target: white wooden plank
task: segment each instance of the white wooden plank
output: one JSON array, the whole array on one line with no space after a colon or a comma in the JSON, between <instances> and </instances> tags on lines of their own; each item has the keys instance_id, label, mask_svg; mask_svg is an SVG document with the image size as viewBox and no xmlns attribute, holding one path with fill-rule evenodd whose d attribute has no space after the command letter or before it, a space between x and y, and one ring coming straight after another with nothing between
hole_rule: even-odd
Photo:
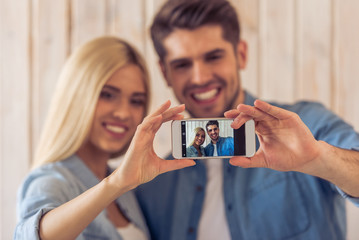
<instances>
[{"instance_id":1,"label":"white wooden plank","mask_svg":"<svg viewBox=\"0 0 359 240\"><path fill-rule=\"evenodd\" d=\"M32 29L33 34L32 67L32 143L34 148L36 148L45 118L47 114L50 101L51 101L56 83L62 67L70 51L69 32L69 23L70 19L69 12L69 1L33 1L32 12L33 12Z\"/></svg>"},{"instance_id":2,"label":"white wooden plank","mask_svg":"<svg viewBox=\"0 0 359 240\"><path fill-rule=\"evenodd\" d=\"M260 0L260 46L259 50L260 80L260 86L261 96L265 99L274 99L278 101L293 101L294 83L294 65L295 67L294 55L294 0Z\"/></svg>"},{"instance_id":3,"label":"white wooden plank","mask_svg":"<svg viewBox=\"0 0 359 240\"><path fill-rule=\"evenodd\" d=\"M99 36L106 34L106 21L107 1L103 0L72 0L71 9L71 21L72 19L71 27L71 43L72 49L85 42Z\"/></svg>"},{"instance_id":4,"label":"white wooden plank","mask_svg":"<svg viewBox=\"0 0 359 240\"><path fill-rule=\"evenodd\" d=\"M359 57L359 32L357 31L358 27L359 15L358 17L359 2L353 0L347 1L338 1L336 5L338 13L339 28L336 30L338 49L339 53L338 72L338 79L336 79L336 96L335 107L336 111L348 121L355 126L358 131L359 128L359 109L357 105L359 101L359 94L357 94L359 87L359 83L358 79L359 73L358 63Z\"/></svg>"},{"instance_id":5,"label":"white wooden plank","mask_svg":"<svg viewBox=\"0 0 359 240\"><path fill-rule=\"evenodd\" d=\"M114 35L118 36L129 41L133 45L142 53L144 53L145 47L145 39L147 34L147 30L145 24L146 19L145 4L144 0L120 1L122 0L109 0L107 8L107 22L106 24L108 28L107 32Z\"/></svg>"},{"instance_id":6,"label":"white wooden plank","mask_svg":"<svg viewBox=\"0 0 359 240\"><path fill-rule=\"evenodd\" d=\"M15 211L16 207L16 195L17 189L28 169L30 149L29 137L30 113L30 98L29 94L30 72L29 57L30 59L29 30L30 25L29 20L29 1L25 0L17 1L1 1L0 16L2 20L0 36L2 40L1 50L2 60L0 63L1 67L1 89L0 98L1 108L1 115L0 136L1 140L0 183L1 192L0 209L1 207L0 222L1 227L0 236L1 239L12 239L16 221Z\"/></svg>"},{"instance_id":7,"label":"white wooden plank","mask_svg":"<svg viewBox=\"0 0 359 240\"><path fill-rule=\"evenodd\" d=\"M303 99L319 101L330 107L332 73L331 60L332 49L331 40L332 33L331 14L331 1L325 0L318 0L316 1L306 0L296 2L297 6L296 11L297 20L296 29L296 60L296 89L293 96L297 99Z\"/></svg>"},{"instance_id":8,"label":"white wooden plank","mask_svg":"<svg viewBox=\"0 0 359 240\"><path fill-rule=\"evenodd\" d=\"M259 33L259 4L258 0L231 0L232 4L237 10L237 14L239 15L241 27L241 38L248 43L248 62L247 66L245 70L241 71L241 79L242 87L247 90L251 93L257 96L260 94L259 87L259 61L258 57Z\"/></svg>"}]
</instances>

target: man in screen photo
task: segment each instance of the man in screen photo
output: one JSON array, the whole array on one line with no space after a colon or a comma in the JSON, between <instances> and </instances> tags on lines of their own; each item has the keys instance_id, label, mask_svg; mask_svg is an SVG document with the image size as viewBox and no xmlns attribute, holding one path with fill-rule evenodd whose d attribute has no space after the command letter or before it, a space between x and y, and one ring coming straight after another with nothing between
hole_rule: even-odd
<instances>
[{"instance_id":1,"label":"man in screen photo","mask_svg":"<svg viewBox=\"0 0 359 240\"><path fill-rule=\"evenodd\" d=\"M205 148L205 152L206 156L233 156L234 150L234 141L232 137L220 137L219 132L220 132L218 120L211 120L207 122L206 126L206 130L208 135L211 139L211 141Z\"/></svg>"}]
</instances>

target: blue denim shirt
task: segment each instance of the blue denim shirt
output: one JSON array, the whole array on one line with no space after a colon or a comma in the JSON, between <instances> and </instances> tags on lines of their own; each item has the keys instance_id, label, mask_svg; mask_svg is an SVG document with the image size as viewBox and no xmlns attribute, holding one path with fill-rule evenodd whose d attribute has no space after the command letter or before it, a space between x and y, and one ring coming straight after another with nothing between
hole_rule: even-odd
<instances>
[{"instance_id":1,"label":"blue denim shirt","mask_svg":"<svg viewBox=\"0 0 359 240\"><path fill-rule=\"evenodd\" d=\"M196 157L198 156L198 152L196 148L192 145L186 148L186 157ZM200 150L202 154L202 156L206 156L204 149L202 146L198 146L200 147Z\"/></svg>"},{"instance_id":2,"label":"blue denim shirt","mask_svg":"<svg viewBox=\"0 0 359 240\"><path fill-rule=\"evenodd\" d=\"M220 136L216 144L218 156L233 156L234 152L234 141L232 137L227 137L225 138ZM210 142L205 148L206 157L207 156L213 156L214 150L214 146L212 142Z\"/></svg>"},{"instance_id":3,"label":"blue denim shirt","mask_svg":"<svg viewBox=\"0 0 359 240\"><path fill-rule=\"evenodd\" d=\"M18 223L15 230L14 239L39 239L38 231L39 229L39 222L42 216L49 211L76 197L95 185L99 183L99 181L83 162L75 154L66 160L41 166L33 171L27 176L18 193L17 213L18 217ZM108 219L104 210L100 213L76 239L78 240L93 239L106 239L110 240L115 239L122 239L115 227ZM149 233L135 196L132 191L124 194L116 200L117 203L126 217L142 230L149 237Z\"/></svg>"},{"instance_id":4,"label":"blue denim shirt","mask_svg":"<svg viewBox=\"0 0 359 240\"><path fill-rule=\"evenodd\" d=\"M359 207L359 199L355 199L345 195L332 184L322 179L297 172L281 172L263 168L246 169L230 165L228 159L223 159L223 189L225 210L232 239L258 240L291 239L316 240L321 239L326 240L337 239L344 240L346 236L345 196ZM203 160L198 160L196 166L160 175L152 181L136 188L136 194L148 224L153 239L162 240L195 240L203 203L206 185L206 169ZM348 149L359 149L359 135L347 124L320 104L311 102L299 102L293 105L275 105L297 113L308 127L316 138L327 142L335 146ZM253 105L255 98L246 93L245 104Z\"/></svg>"}]
</instances>

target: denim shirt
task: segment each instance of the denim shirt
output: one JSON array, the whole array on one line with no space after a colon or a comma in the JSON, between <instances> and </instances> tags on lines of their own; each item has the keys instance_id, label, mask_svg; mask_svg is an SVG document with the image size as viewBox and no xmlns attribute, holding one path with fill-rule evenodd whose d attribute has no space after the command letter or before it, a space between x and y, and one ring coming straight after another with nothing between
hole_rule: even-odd
<instances>
[{"instance_id":1,"label":"denim shirt","mask_svg":"<svg viewBox=\"0 0 359 240\"><path fill-rule=\"evenodd\" d=\"M218 156L233 156L234 150L234 141L232 137L219 137L219 138L216 144L217 148L217 152ZM212 142L210 142L205 148L206 157L207 156L213 156L214 150L214 146Z\"/></svg>"},{"instance_id":2,"label":"denim shirt","mask_svg":"<svg viewBox=\"0 0 359 240\"><path fill-rule=\"evenodd\" d=\"M264 168L258 168L246 169L230 165L228 159L223 159L223 192L226 216L232 239L259 240L295 239L312 240L322 239L326 240L337 239L341 240L346 239L346 228L345 199L346 197L359 207L359 199L348 196L327 181L316 177L297 172L281 172ZM163 174L159 176L150 182L140 186L136 190L136 194L150 230L153 239L162 240L195 240L203 204L206 185L206 169L203 160L198 160L196 166ZM312 102L299 102L293 105L275 105L297 113L312 132L316 139L325 141L337 147L359 150L359 136L353 128L320 104ZM246 93L245 104L253 105L255 98Z\"/></svg>"},{"instance_id":3,"label":"denim shirt","mask_svg":"<svg viewBox=\"0 0 359 240\"><path fill-rule=\"evenodd\" d=\"M198 152L196 148L192 145L186 148L186 157L196 157L198 156ZM199 145L202 156L206 156L204 149L201 145L200 147Z\"/></svg>"},{"instance_id":4,"label":"denim shirt","mask_svg":"<svg viewBox=\"0 0 359 240\"><path fill-rule=\"evenodd\" d=\"M18 192L17 212L18 218L18 223L15 230L14 239L39 239L38 231L39 229L39 222L42 216L49 211L76 197L95 185L99 183L99 181L83 162L75 155L74 155L65 160L44 165L32 171L26 178ZM93 239L106 239L110 240L115 239L122 239L115 227L108 219L105 210L100 213L76 239L78 240ZM117 199L116 202L125 216L145 233L149 238L149 233L147 227L135 196L133 192L127 192Z\"/></svg>"}]
</instances>

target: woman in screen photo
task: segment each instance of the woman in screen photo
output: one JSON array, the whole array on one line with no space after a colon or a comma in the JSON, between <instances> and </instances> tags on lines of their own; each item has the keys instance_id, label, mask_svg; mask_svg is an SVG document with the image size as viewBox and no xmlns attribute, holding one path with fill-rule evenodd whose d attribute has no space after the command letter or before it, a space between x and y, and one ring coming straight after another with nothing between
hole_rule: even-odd
<instances>
[{"instance_id":1,"label":"woman in screen photo","mask_svg":"<svg viewBox=\"0 0 359 240\"><path fill-rule=\"evenodd\" d=\"M204 147L202 146L205 140L205 131L202 127L198 127L193 130L194 134L194 139L191 144L187 147L186 152L186 157L201 157L205 156L205 154Z\"/></svg>"},{"instance_id":2,"label":"woman in screen photo","mask_svg":"<svg viewBox=\"0 0 359 240\"><path fill-rule=\"evenodd\" d=\"M161 173L194 165L193 160L164 160L157 156L153 148L153 138L164 121L183 119L183 105L171 108L169 100L154 112L146 117L149 99L149 79L144 61L137 51L125 41L115 37L101 37L88 42L77 49L69 58L63 68L58 82L35 156L33 168L24 181L19 191L17 208L18 222L13 239L131 239L146 240L150 238L148 229L132 190L141 184L151 180ZM108 165L109 159L125 155L115 170Z\"/></svg>"}]
</instances>

